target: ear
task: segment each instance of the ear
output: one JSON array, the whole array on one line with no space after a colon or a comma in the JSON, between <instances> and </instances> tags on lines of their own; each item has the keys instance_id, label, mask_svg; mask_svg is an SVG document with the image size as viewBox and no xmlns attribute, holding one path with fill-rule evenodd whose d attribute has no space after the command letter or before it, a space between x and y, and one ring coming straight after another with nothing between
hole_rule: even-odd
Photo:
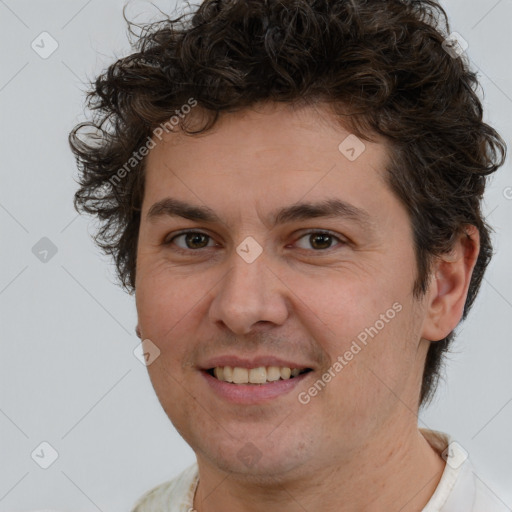
<instances>
[{"instance_id":1,"label":"ear","mask_svg":"<svg viewBox=\"0 0 512 512\"><path fill-rule=\"evenodd\" d=\"M472 225L467 225L464 232L459 237L450 252L441 256L437 259L427 295L426 312L422 335L424 339L431 341L438 341L446 337L457 325L461 320L473 270L479 254L480 246L480 239L478 229Z\"/></svg>"}]
</instances>

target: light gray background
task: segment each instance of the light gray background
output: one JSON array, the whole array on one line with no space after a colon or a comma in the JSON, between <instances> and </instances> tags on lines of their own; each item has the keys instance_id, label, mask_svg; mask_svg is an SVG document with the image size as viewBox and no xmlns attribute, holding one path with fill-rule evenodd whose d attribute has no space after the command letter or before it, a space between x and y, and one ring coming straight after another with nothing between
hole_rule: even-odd
<instances>
[{"instance_id":1,"label":"light gray background","mask_svg":"<svg viewBox=\"0 0 512 512\"><path fill-rule=\"evenodd\" d=\"M72 206L76 171L67 143L67 132L83 117L84 83L117 58L129 53L121 0L0 0L0 82L1 156L0 215L1 237L0 304L1 348L0 371L0 512L51 509L62 511L128 511L142 492L172 477L195 460L192 451L177 434L158 403L144 366L134 357L136 316L133 299L113 284L112 265L98 253L88 234L94 230L88 219L78 217ZM494 228L496 253L470 318L460 329L462 333L448 364L446 381L432 406L421 415L422 426L449 432L470 454L481 478L512 508L512 397L510 320L512 313L512 176L510 159L490 184L484 207ZM469 42L468 54L479 71L485 94L486 117L510 145L512 132L511 0L451 0L447 7L454 29ZM43 440L51 444L60 456L48 469L41 469L30 456ZM42 59L30 46L43 30L49 32L60 46L48 59ZM43 237L50 238L58 252L45 263L36 258L31 249ZM145 21L155 16L155 8L142 0L130 3L129 14ZM153 2L169 13L174 1Z\"/></svg>"}]
</instances>

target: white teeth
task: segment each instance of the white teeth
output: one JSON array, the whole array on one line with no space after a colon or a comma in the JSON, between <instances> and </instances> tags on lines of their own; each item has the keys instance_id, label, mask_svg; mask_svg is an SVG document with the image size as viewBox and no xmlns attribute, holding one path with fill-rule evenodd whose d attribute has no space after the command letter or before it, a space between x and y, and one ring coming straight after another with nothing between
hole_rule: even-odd
<instances>
[{"instance_id":1,"label":"white teeth","mask_svg":"<svg viewBox=\"0 0 512 512\"><path fill-rule=\"evenodd\" d=\"M249 370L248 378L248 382L255 384L261 384L266 382L267 378L267 372L265 367L257 367L259 368L254 368Z\"/></svg>"},{"instance_id":2,"label":"white teeth","mask_svg":"<svg viewBox=\"0 0 512 512\"><path fill-rule=\"evenodd\" d=\"M279 380L281 376L279 367L273 366L267 368L267 374L266 379L271 382Z\"/></svg>"},{"instance_id":3,"label":"white teeth","mask_svg":"<svg viewBox=\"0 0 512 512\"><path fill-rule=\"evenodd\" d=\"M286 367L282 367L284 368L280 368L280 373L281 377L283 380L287 380L290 378L291 374L291 369Z\"/></svg>"},{"instance_id":4,"label":"white teeth","mask_svg":"<svg viewBox=\"0 0 512 512\"><path fill-rule=\"evenodd\" d=\"M280 380L287 380L293 377L297 377L301 373L301 369L295 368L271 366L267 367L259 367L250 369L239 367L234 367L227 366L223 367L215 367L213 371L214 375L218 380L238 384L264 384L268 382L274 382Z\"/></svg>"},{"instance_id":5,"label":"white teeth","mask_svg":"<svg viewBox=\"0 0 512 512\"><path fill-rule=\"evenodd\" d=\"M233 383L237 384L241 384L248 383L249 381L249 374L248 369L244 368L237 367L233 368Z\"/></svg>"},{"instance_id":6,"label":"white teeth","mask_svg":"<svg viewBox=\"0 0 512 512\"><path fill-rule=\"evenodd\" d=\"M218 380L223 380L227 382L233 382L233 368L228 366L225 366L223 369L223 378Z\"/></svg>"}]
</instances>

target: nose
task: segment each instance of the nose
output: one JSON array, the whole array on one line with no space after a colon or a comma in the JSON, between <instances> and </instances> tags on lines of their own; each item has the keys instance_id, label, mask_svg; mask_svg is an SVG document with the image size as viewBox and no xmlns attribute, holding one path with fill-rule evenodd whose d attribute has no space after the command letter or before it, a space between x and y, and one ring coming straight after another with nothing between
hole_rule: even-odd
<instances>
[{"instance_id":1,"label":"nose","mask_svg":"<svg viewBox=\"0 0 512 512\"><path fill-rule=\"evenodd\" d=\"M238 254L234 253L230 265L230 269L223 279L215 289L215 294L210 306L209 316L211 321L231 330L236 335L247 335L258 326L278 326L284 323L289 314L286 293L287 288L279 279L276 271L267 266L263 255L251 263L244 261Z\"/></svg>"}]
</instances>

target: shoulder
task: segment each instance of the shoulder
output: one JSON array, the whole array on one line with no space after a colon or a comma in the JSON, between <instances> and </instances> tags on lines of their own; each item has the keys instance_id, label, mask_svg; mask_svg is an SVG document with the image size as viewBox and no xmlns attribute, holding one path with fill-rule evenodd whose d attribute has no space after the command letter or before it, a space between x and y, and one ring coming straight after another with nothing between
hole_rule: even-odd
<instances>
[{"instance_id":1,"label":"shoulder","mask_svg":"<svg viewBox=\"0 0 512 512\"><path fill-rule=\"evenodd\" d=\"M193 498L198 476L197 464L194 464L181 473L172 480L161 484L147 492L138 500L131 512L187 512L192 508Z\"/></svg>"},{"instance_id":2,"label":"shoulder","mask_svg":"<svg viewBox=\"0 0 512 512\"><path fill-rule=\"evenodd\" d=\"M446 462L445 468L437 488L430 500L422 512L512 512L505 502L504 493L499 491L487 483L473 465L466 450L450 436L441 432L419 429L425 438Z\"/></svg>"}]
</instances>

